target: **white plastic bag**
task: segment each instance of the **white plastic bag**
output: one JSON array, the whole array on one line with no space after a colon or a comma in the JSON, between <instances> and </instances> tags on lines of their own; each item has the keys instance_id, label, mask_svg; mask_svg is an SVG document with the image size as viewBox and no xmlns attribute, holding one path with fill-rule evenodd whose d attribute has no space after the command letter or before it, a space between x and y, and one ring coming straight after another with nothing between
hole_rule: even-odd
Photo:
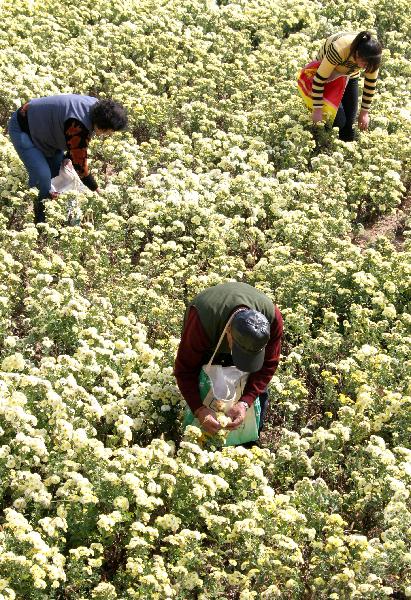
<instances>
[{"instance_id":1,"label":"white plastic bag","mask_svg":"<svg viewBox=\"0 0 411 600\"><path fill-rule=\"evenodd\" d=\"M203 404L216 411L220 411L227 413L231 408L241 397L247 380L248 374L240 370L235 366L225 367L218 365L208 365L203 365L203 370L209 378L210 384L210 388L206 396L203 400Z\"/></svg>"},{"instance_id":2,"label":"white plastic bag","mask_svg":"<svg viewBox=\"0 0 411 600\"><path fill-rule=\"evenodd\" d=\"M64 160L61 165L59 174L51 180L51 185L50 192L61 193L72 191L79 193L85 192L88 188L82 183L70 160Z\"/></svg>"},{"instance_id":3,"label":"white plastic bag","mask_svg":"<svg viewBox=\"0 0 411 600\"><path fill-rule=\"evenodd\" d=\"M76 194L85 192L88 188L82 183L70 160L65 158L62 163L60 169L59 174L51 180L51 184L50 193L59 194L69 192L73 192ZM70 225L79 225L81 221L81 212L79 204L73 194L67 201L66 212L67 210L67 223Z\"/></svg>"},{"instance_id":4,"label":"white plastic bag","mask_svg":"<svg viewBox=\"0 0 411 600\"><path fill-rule=\"evenodd\" d=\"M225 367L218 365L207 364L202 367L199 378L199 389L200 395L203 405L217 412L222 412L227 413L234 404L242 397L244 389L249 373L241 371L234 366L229 367ZM258 397L247 411L245 418L242 424L236 429L229 432L227 436L225 446L240 445L252 441L256 441L259 437L259 429L261 412L260 401ZM191 425L202 428L199 421L187 406L184 418L184 426Z\"/></svg>"}]
</instances>

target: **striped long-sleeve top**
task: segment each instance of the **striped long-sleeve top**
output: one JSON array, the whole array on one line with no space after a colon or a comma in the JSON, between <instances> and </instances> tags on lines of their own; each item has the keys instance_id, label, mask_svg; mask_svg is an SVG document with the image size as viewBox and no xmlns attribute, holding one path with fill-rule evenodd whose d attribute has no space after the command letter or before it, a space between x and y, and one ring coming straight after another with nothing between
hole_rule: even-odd
<instances>
[{"instance_id":1,"label":"striped long-sleeve top","mask_svg":"<svg viewBox=\"0 0 411 600\"><path fill-rule=\"evenodd\" d=\"M355 62L353 56L350 56L350 46L357 34L355 33L339 32L327 38L323 44L318 54L317 58L321 63L313 80L312 91L313 109L322 108L323 104L323 99L324 85L334 72L349 76L351 78L358 78L361 69ZM378 69L371 73L365 73L365 79L361 107L362 110L368 110L370 106L375 90L378 76Z\"/></svg>"}]
</instances>

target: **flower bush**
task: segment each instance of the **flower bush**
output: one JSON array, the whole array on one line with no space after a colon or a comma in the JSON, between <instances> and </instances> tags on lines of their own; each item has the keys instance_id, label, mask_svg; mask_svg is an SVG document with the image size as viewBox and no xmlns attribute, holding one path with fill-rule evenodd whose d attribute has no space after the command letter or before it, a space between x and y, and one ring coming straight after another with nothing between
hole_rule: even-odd
<instances>
[{"instance_id":1,"label":"flower bush","mask_svg":"<svg viewBox=\"0 0 411 600\"><path fill-rule=\"evenodd\" d=\"M0 57L0 200L0 598L5 600L220 599L374 599L411 597L411 504L410 218L395 240L377 236L362 248L352 241L369 223L405 208L410 186L410 10L405 0L311 2L290 0L199 0L158 4L149 0L81 1L68 7L53 0L1 2ZM285 322L283 358L270 387L271 408L261 448L223 447L224 435L209 439L193 426L182 432L183 402L171 373L186 304L201 289L228 280L247 281L262 290L280 306ZM66 228L70 193L47 203L47 223L37 228L32 223L33 190L27 190L26 174L5 131L10 113L30 98L68 92L113 97L128 107L130 130L90 144L90 165L104 191L76 196L82 223ZM384 45L383 66L372 108L370 131L349 145L339 141L335 133L313 128L296 90L297 70L315 54L322 38L340 29L375 29Z\"/></svg>"}]
</instances>

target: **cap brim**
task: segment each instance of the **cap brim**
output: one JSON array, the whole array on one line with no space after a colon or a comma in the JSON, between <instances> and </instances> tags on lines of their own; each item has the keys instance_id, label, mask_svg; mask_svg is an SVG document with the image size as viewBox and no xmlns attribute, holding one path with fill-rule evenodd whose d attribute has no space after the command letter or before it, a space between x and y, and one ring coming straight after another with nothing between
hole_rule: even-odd
<instances>
[{"instance_id":1,"label":"cap brim","mask_svg":"<svg viewBox=\"0 0 411 600\"><path fill-rule=\"evenodd\" d=\"M235 366L242 371L252 373L258 371L262 368L264 362L265 352L265 347L259 353L253 353L247 352L242 348L237 345L233 339L232 352L232 359Z\"/></svg>"}]
</instances>

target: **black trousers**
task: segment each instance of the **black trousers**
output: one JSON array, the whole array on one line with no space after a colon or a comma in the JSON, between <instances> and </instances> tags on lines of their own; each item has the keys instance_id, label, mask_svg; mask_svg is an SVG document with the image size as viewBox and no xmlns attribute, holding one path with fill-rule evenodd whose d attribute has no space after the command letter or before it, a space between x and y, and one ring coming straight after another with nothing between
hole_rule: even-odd
<instances>
[{"instance_id":1,"label":"black trousers","mask_svg":"<svg viewBox=\"0 0 411 600\"><path fill-rule=\"evenodd\" d=\"M343 141L353 141L355 136L354 123L356 119L358 108L358 78L356 79L349 79L334 121L333 126L339 128L339 139Z\"/></svg>"},{"instance_id":2,"label":"black trousers","mask_svg":"<svg viewBox=\"0 0 411 600\"><path fill-rule=\"evenodd\" d=\"M259 395L261 410L259 429L259 435L263 429L267 410L268 406L268 393L266 389L265 391L259 394Z\"/></svg>"}]
</instances>

